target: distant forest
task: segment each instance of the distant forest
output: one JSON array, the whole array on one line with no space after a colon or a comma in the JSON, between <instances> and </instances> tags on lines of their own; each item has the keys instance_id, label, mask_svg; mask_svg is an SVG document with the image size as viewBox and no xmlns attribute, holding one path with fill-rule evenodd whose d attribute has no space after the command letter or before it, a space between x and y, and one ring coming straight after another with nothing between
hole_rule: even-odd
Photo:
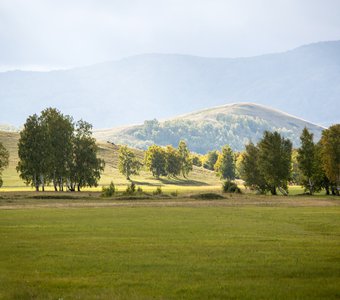
<instances>
[{"instance_id":1,"label":"distant forest","mask_svg":"<svg viewBox=\"0 0 340 300\"><path fill-rule=\"evenodd\" d=\"M290 124L291 128L282 127L282 124L275 124L275 122L270 122L258 117L219 114L215 120L203 120L197 121L181 119L159 122L157 119L145 121L143 125L134 127L128 130L121 136L114 137L113 140L118 143L127 144L133 147L144 149L153 144L164 145L177 145L180 140L184 139L192 151L203 154L211 150L220 148L223 145L227 144L236 151L244 150L244 146L250 142L257 143L261 138L264 131L276 131L292 141L294 147L298 147L301 131L296 124ZM315 136L319 136L319 132L314 132ZM251 141L247 137L252 137Z\"/></svg>"}]
</instances>

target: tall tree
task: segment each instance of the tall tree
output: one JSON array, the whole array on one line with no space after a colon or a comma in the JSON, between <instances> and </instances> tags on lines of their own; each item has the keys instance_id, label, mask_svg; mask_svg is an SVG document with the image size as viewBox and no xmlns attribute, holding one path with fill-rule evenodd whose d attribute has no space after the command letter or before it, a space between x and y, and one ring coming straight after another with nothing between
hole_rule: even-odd
<instances>
[{"instance_id":1,"label":"tall tree","mask_svg":"<svg viewBox=\"0 0 340 300\"><path fill-rule=\"evenodd\" d=\"M330 182L334 183L336 187L336 194L339 195L340 193L340 124L338 124L331 126L322 132L321 142L322 150L321 148L322 156L322 164L326 175Z\"/></svg>"},{"instance_id":2,"label":"tall tree","mask_svg":"<svg viewBox=\"0 0 340 300\"><path fill-rule=\"evenodd\" d=\"M190 152L185 141L181 140L179 143L178 147L178 151L181 163L181 170L183 177L187 177L187 176L192 169L193 169L193 165L192 160L190 156Z\"/></svg>"},{"instance_id":3,"label":"tall tree","mask_svg":"<svg viewBox=\"0 0 340 300\"><path fill-rule=\"evenodd\" d=\"M178 150L173 147L174 146L168 145L166 148L166 167L165 167L167 175L175 177L179 175L181 171L181 158Z\"/></svg>"},{"instance_id":4,"label":"tall tree","mask_svg":"<svg viewBox=\"0 0 340 300\"><path fill-rule=\"evenodd\" d=\"M130 150L129 150L127 146L121 146L119 150L119 157L118 168L121 173L129 180L131 175L138 175L142 164L141 163L137 158L134 153Z\"/></svg>"},{"instance_id":5,"label":"tall tree","mask_svg":"<svg viewBox=\"0 0 340 300\"><path fill-rule=\"evenodd\" d=\"M49 168L50 172L49 177L52 179L56 192L59 185L59 190L63 190L64 184L70 176L70 170L72 162L72 157L73 147L72 142L74 130L74 126L72 118L70 116L64 115L58 110L54 108L47 108L41 112L41 119L42 125L47 134L48 138L46 145L48 145L49 153Z\"/></svg>"},{"instance_id":6,"label":"tall tree","mask_svg":"<svg viewBox=\"0 0 340 300\"><path fill-rule=\"evenodd\" d=\"M2 177L2 173L5 168L8 167L9 161L9 153L8 151L0 141L0 187L2 187L3 183Z\"/></svg>"},{"instance_id":7,"label":"tall tree","mask_svg":"<svg viewBox=\"0 0 340 300\"><path fill-rule=\"evenodd\" d=\"M225 145L222 149L221 153L219 155L215 165L214 168L217 173L220 177L221 179L234 180L235 178L235 156L231 148L227 145Z\"/></svg>"},{"instance_id":8,"label":"tall tree","mask_svg":"<svg viewBox=\"0 0 340 300\"><path fill-rule=\"evenodd\" d=\"M20 172L20 177L25 180L26 184L30 184L35 187L36 191L39 191L39 187L42 182L43 188L44 186L43 180L48 173L48 165L46 161L47 159L45 145L46 140L46 136L44 130L38 117L35 113L34 115L28 117L24 125L24 129L20 132L20 136L18 144L18 152L19 160L17 168L17 171Z\"/></svg>"},{"instance_id":9,"label":"tall tree","mask_svg":"<svg viewBox=\"0 0 340 300\"><path fill-rule=\"evenodd\" d=\"M300 135L301 146L298 150L298 154L297 159L299 167L302 172L304 176L302 183L306 190L308 190L311 195L315 192L315 185L316 167L317 169L316 160L316 155L315 151L316 149L315 145L313 141L313 134L309 132L307 128L305 127L302 132L301 137Z\"/></svg>"},{"instance_id":10,"label":"tall tree","mask_svg":"<svg viewBox=\"0 0 340 300\"><path fill-rule=\"evenodd\" d=\"M278 132L273 132L265 131L262 140L258 144L259 153L258 162L259 170L266 182L269 187L272 194L275 195L277 194L277 187L283 194L288 194L288 180L290 179L291 167L292 145L291 141L282 137Z\"/></svg>"},{"instance_id":11,"label":"tall tree","mask_svg":"<svg viewBox=\"0 0 340 300\"><path fill-rule=\"evenodd\" d=\"M258 163L259 161L259 150L253 143L249 143L246 147L245 152L243 155L243 159L241 163L242 167L240 169L240 174L241 178L245 181L245 185L252 189L256 190L262 194L266 192L268 188L266 181L263 175L261 174Z\"/></svg>"},{"instance_id":12,"label":"tall tree","mask_svg":"<svg viewBox=\"0 0 340 300\"><path fill-rule=\"evenodd\" d=\"M155 145L153 145L149 147L145 153L144 163L147 169L152 172L153 176L157 178L167 175L166 170L166 153L164 149L159 146Z\"/></svg>"},{"instance_id":13,"label":"tall tree","mask_svg":"<svg viewBox=\"0 0 340 300\"><path fill-rule=\"evenodd\" d=\"M99 181L101 172L104 170L105 162L97 157L98 147L96 144L96 140L92 137L92 125L87 122L81 120L77 122L76 127L75 135L72 140L73 148L73 159L70 165L70 172L68 180L68 184L69 190L74 191L76 187L79 192L82 188L87 186L91 187L93 186L97 186Z\"/></svg>"}]
</instances>

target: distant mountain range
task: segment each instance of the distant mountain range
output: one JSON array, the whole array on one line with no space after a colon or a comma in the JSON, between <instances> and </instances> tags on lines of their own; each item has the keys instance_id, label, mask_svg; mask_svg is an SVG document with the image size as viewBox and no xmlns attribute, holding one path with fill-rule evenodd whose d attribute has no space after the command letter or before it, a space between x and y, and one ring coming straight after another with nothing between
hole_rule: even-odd
<instances>
[{"instance_id":1,"label":"distant mountain range","mask_svg":"<svg viewBox=\"0 0 340 300\"><path fill-rule=\"evenodd\" d=\"M130 57L118 61L103 63L91 66L60 71L42 72L13 71L0 73L0 122L20 126L24 123L28 115L39 112L48 106L57 107L64 113L72 115L77 119L82 118L92 123L97 128L110 127L124 124L139 123L146 119L165 118L208 107L237 102L255 102L277 108L317 123L326 125L339 122L340 98L340 41L324 42L303 46L287 52L246 58L209 58L172 54L149 54Z\"/></svg>"},{"instance_id":2,"label":"distant mountain range","mask_svg":"<svg viewBox=\"0 0 340 300\"><path fill-rule=\"evenodd\" d=\"M198 153L205 153L210 150L219 149L226 144L230 145L234 150L243 150L245 145L251 141L255 143L262 137L265 130L273 131L275 130L279 132L284 136L290 139L295 147L299 146L300 142L299 138L304 127L306 127L314 134L315 142L320 139L323 128L319 126L287 114L264 106L250 103L237 103L211 108L173 118L160 122L155 119L146 121L141 125L135 125L117 128L102 130L97 130L93 133L98 140L108 141L117 144L126 144L133 147L144 149L153 144L166 145L171 144L176 147L181 139L186 140L190 149Z\"/></svg>"}]
</instances>

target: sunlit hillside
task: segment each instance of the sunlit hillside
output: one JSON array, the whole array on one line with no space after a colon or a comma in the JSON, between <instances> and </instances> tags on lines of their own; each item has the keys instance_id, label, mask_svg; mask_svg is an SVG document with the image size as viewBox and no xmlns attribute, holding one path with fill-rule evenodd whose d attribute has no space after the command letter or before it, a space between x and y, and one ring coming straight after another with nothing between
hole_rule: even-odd
<instances>
[{"instance_id":1,"label":"sunlit hillside","mask_svg":"<svg viewBox=\"0 0 340 300\"><path fill-rule=\"evenodd\" d=\"M178 177L177 179L163 177L159 180L152 177L151 173L144 170L142 170L138 176L132 176L132 180L138 185L142 186L143 190L154 190L156 186L162 186L162 188L166 190L181 191L181 189L192 190L206 190L220 188L220 182L214 172L201 168L194 167L194 171L189 174L188 180L182 177ZM99 184L100 185L99 189L104 185L108 185L112 180L118 187L118 189L125 189L126 185L130 183L124 176L119 173L118 168L118 164L119 146L104 142L98 142L99 150L99 157L105 160L106 166ZM25 188L26 186L24 182L20 179L18 174L15 169L18 162L17 145L19 134L17 133L0 131L0 140L9 151L10 153L10 163L8 168L3 173L3 178L4 184L1 190L20 188ZM137 157L142 161L144 156L144 151L133 149Z\"/></svg>"},{"instance_id":2,"label":"sunlit hillside","mask_svg":"<svg viewBox=\"0 0 340 300\"><path fill-rule=\"evenodd\" d=\"M98 139L111 141L116 143L120 143L139 148L144 149L153 143L163 145L171 144L175 147L181 139L186 140L191 150L200 153L205 153L210 150L219 149L226 144L230 145L233 149L238 151L243 150L245 145L251 141L255 143L262 137L265 130L272 131L277 131L292 141L294 146L298 147L300 142L299 138L304 127L306 127L314 134L315 142L319 140L323 128L317 125L285 113L271 108L256 104L250 103L237 103L212 108L180 116L164 121L150 120L141 125L129 126L121 128L117 128L95 131L95 135Z\"/></svg>"}]
</instances>

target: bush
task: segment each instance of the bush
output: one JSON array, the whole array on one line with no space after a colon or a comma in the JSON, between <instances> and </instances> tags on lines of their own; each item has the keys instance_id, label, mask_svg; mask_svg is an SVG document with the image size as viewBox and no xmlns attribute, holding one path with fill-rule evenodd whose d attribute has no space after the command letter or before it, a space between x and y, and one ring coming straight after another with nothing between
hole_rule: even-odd
<instances>
[{"instance_id":1,"label":"bush","mask_svg":"<svg viewBox=\"0 0 340 300\"><path fill-rule=\"evenodd\" d=\"M143 193L143 189L140 187L137 188L137 193L142 194Z\"/></svg>"},{"instance_id":2,"label":"bush","mask_svg":"<svg viewBox=\"0 0 340 300\"><path fill-rule=\"evenodd\" d=\"M227 193L241 193L241 190L240 189L235 182L229 181L225 181L222 185L222 192Z\"/></svg>"},{"instance_id":3,"label":"bush","mask_svg":"<svg viewBox=\"0 0 340 300\"><path fill-rule=\"evenodd\" d=\"M161 195L162 194L162 190L161 187L157 187L157 188L153 193L153 195Z\"/></svg>"},{"instance_id":4,"label":"bush","mask_svg":"<svg viewBox=\"0 0 340 300\"><path fill-rule=\"evenodd\" d=\"M201 194L195 194L190 196L190 198L201 199L206 200L223 199L225 198L219 194L213 193L203 193Z\"/></svg>"},{"instance_id":5,"label":"bush","mask_svg":"<svg viewBox=\"0 0 340 300\"><path fill-rule=\"evenodd\" d=\"M102 196L105 197L109 197L113 196L116 191L114 183L113 184L112 180L108 188L104 187L102 189Z\"/></svg>"},{"instance_id":6,"label":"bush","mask_svg":"<svg viewBox=\"0 0 340 300\"><path fill-rule=\"evenodd\" d=\"M131 184L127 186L126 190L126 194L134 194L136 190L136 186L135 183L132 182Z\"/></svg>"}]
</instances>

